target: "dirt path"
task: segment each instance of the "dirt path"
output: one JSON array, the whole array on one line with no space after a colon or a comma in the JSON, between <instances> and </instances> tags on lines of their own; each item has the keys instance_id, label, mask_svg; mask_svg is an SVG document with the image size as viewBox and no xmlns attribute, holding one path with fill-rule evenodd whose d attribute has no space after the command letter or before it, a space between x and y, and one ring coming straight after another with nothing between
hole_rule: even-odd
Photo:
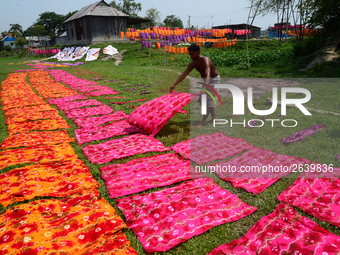
<instances>
[{"instance_id":1,"label":"dirt path","mask_svg":"<svg viewBox=\"0 0 340 255\"><path fill-rule=\"evenodd\" d=\"M114 55L106 57L101 60L106 61L107 61L111 59L115 59L115 65L118 66L121 61L122 63L123 57L123 55L126 50L123 50L118 53Z\"/></svg>"}]
</instances>

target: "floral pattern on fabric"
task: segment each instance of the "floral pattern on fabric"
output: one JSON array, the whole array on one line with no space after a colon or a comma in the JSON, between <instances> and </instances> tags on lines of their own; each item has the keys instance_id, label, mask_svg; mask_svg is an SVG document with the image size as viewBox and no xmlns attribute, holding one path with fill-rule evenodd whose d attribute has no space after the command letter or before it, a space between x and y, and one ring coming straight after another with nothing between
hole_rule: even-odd
<instances>
[{"instance_id":1,"label":"floral pattern on fabric","mask_svg":"<svg viewBox=\"0 0 340 255\"><path fill-rule=\"evenodd\" d=\"M284 176L291 173L299 167L299 165L305 165L310 161L303 158L278 154L276 154L266 149L262 149L254 147L254 148L239 156L237 156L227 161L214 164L214 166L218 166L225 169L233 169L233 171L220 172L216 172L222 180L231 182L234 187L244 189L255 194L262 192L268 187Z\"/></svg>"},{"instance_id":2,"label":"floral pattern on fabric","mask_svg":"<svg viewBox=\"0 0 340 255\"><path fill-rule=\"evenodd\" d=\"M94 190L86 194L78 193L61 200L51 199L41 200L13 207L9 209L0 215L0 253L3 254L35 254L58 253L69 254L87 254L96 251L99 253L111 253L117 250L117 254L136 254L126 237L119 231L123 228L127 227L113 207L104 199L100 195L98 190Z\"/></svg>"},{"instance_id":3,"label":"floral pattern on fabric","mask_svg":"<svg viewBox=\"0 0 340 255\"><path fill-rule=\"evenodd\" d=\"M91 100L75 101L66 102L58 103L56 104L59 110L63 111L73 109L79 108L87 106L103 105L102 103L97 100L93 99L89 99Z\"/></svg>"},{"instance_id":4,"label":"floral pattern on fabric","mask_svg":"<svg viewBox=\"0 0 340 255\"><path fill-rule=\"evenodd\" d=\"M263 218L250 229L244 237L226 244L220 246L213 250L209 255L225 255L229 254L238 255L248 254L271 255L284 254L323 255L334 255L339 253L340 249L340 237L319 226L313 221L305 217L300 215L290 207L281 203L273 213Z\"/></svg>"},{"instance_id":5,"label":"floral pattern on fabric","mask_svg":"<svg viewBox=\"0 0 340 255\"><path fill-rule=\"evenodd\" d=\"M133 111L128 118L128 122L132 125L136 126L144 130L148 135L153 136L167 123L169 119L173 117L177 112L190 102L191 98L190 94L184 93L173 92L160 97L154 99L140 106Z\"/></svg>"},{"instance_id":6,"label":"floral pattern on fabric","mask_svg":"<svg viewBox=\"0 0 340 255\"><path fill-rule=\"evenodd\" d=\"M59 114L57 110L52 110L54 111L41 111L26 113L17 114L9 117L6 119L5 124L10 124L28 121L40 120L45 119L63 120L63 119Z\"/></svg>"},{"instance_id":7,"label":"floral pattern on fabric","mask_svg":"<svg viewBox=\"0 0 340 255\"><path fill-rule=\"evenodd\" d=\"M79 127L84 128L89 128L101 125L111 121L115 121L119 120L126 119L129 115L122 111L119 111L114 113L100 116L94 117L77 118L73 120L75 124Z\"/></svg>"},{"instance_id":8,"label":"floral pattern on fabric","mask_svg":"<svg viewBox=\"0 0 340 255\"><path fill-rule=\"evenodd\" d=\"M57 131L41 131L43 132L38 131L26 133L20 133L10 136L4 140L1 144L1 149L4 149L20 147L36 146L43 145L49 145L70 142L74 142L74 139L69 136L66 130L61 130Z\"/></svg>"},{"instance_id":9,"label":"floral pattern on fabric","mask_svg":"<svg viewBox=\"0 0 340 255\"><path fill-rule=\"evenodd\" d=\"M144 131L134 126L132 126L125 120L121 120L123 121L119 121L107 124L108 125L86 128L76 129L75 132L75 136L78 143L80 145L87 143L92 141L99 140L110 138L116 136L131 134L136 133L141 133Z\"/></svg>"},{"instance_id":10,"label":"floral pattern on fabric","mask_svg":"<svg viewBox=\"0 0 340 255\"><path fill-rule=\"evenodd\" d=\"M85 166L83 162L77 159L72 161L51 162L47 163L37 164L15 169L0 175L0 185L1 189L0 198L0 203L5 207L10 204L21 201L32 199L37 196L42 196L65 197L78 192L81 191L98 188L100 185L92 176L87 166Z\"/></svg>"},{"instance_id":11,"label":"floral pattern on fabric","mask_svg":"<svg viewBox=\"0 0 340 255\"><path fill-rule=\"evenodd\" d=\"M157 151L161 152L170 150L169 148L165 148L163 144L155 138L140 134L132 135L119 139L111 140L100 144L88 145L82 148L85 155L92 163L103 164L111 161L115 159L119 159L125 157L148 152Z\"/></svg>"},{"instance_id":12,"label":"floral pattern on fabric","mask_svg":"<svg viewBox=\"0 0 340 255\"><path fill-rule=\"evenodd\" d=\"M168 188L163 190L147 194L131 196L121 199L117 199L117 206L121 209L125 216L127 225L135 232L147 253L166 251L174 246L202 233L215 226L229 222L236 221L254 212L257 207L250 206L243 202L235 195L221 188L211 179L204 178L188 181L172 188Z\"/></svg>"},{"instance_id":13,"label":"floral pattern on fabric","mask_svg":"<svg viewBox=\"0 0 340 255\"><path fill-rule=\"evenodd\" d=\"M5 112L5 116L8 117L17 114L31 114L36 112L49 111L55 111L55 109L49 105L47 104L43 104L41 105L32 106L13 108L6 111Z\"/></svg>"},{"instance_id":14,"label":"floral pattern on fabric","mask_svg":"<svg viewBox=\"0 0 340 255\"><path fill-rule=\"evenodd\" d=\"M160 187L169 185L178 182L190 179L192 178L190 170L190 161L181 158L175 154L171 153L172 154L163 154L145 158L135 159L123 164L115 164L102 167L100 170L111 198L115 198L136 193L155 187ZM203 178L203 175L199 176Z\"/></svg>"},{"instance_id":15,"label":"floral pattern on fabric","mask_svg":"<svg viewBox=\"0 0 340 255\"><path fill-rule=\"evenodd\" d=\"M109 114L113 112L113 109L106 105L101 105L103 106L92 107L77 109L73 109L65 111L65 114L67 118L71 119L81 117L94 116L96 115Z\"/></svg>"},{"instance_id":16,"label":"floral pattern on fabric","mask_svg":"<svg viewBox=\"0 0 340 255\"><path fill-rule=\"evenodd\" d=\"M73 149L69 143L64 143L62 144L46 146L40 146L32 147L21 149L13 149L5 150L0 152L0 169L19 164L26 164L35 162L36 163L42 163L61 160L70 160L77 159L78 157L73 150Z\"/></svg>"},{"instance_id":17,"label":"floral pattern on fabric","mask_svg":"<svg viewBox=\"0 0 340 255\"><path fill-rule=\"evenodd\" d=\"M339 211L340 213L340 181L339 176L340 168L328 168L326 172L321 173L316 171L320 165L323 172L324 165L313 162L309 167L309 172L305 172L300 175L291 186L278 196L279 200L292 206L297 207L309 214L314 216L319 219L330 223L340 228ZM330 178L330 174L334 173L334 177ZM324 174L327 178L322 178ZM311 172L313 168L315 171Z\"/></svg>"},{"instance_id":18,"label":"floral pattern on fabric","mask_svg":"<svg viewBox=\"0 0 340 255\"><path fill-rule=\"evenodd\" d=\"M55 120L51 119L52 120L43 120L29 121L10 124L8 126L8 132L10 136L16 134L16 133L20 133L38 130L53 130L60 129L71 128L64 119L59 120Z\"/></svg>"}]
</instances>

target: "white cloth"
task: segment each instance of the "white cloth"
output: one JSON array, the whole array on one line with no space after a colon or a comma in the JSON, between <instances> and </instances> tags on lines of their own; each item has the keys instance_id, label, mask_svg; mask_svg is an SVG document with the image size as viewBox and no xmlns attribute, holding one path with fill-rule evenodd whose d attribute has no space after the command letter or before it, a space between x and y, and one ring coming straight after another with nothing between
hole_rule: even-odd
<instances>
[{"instance_id":1,"label":"white cloth","mask_svg":"<svg viewBox=\"0 0 340 255\"><path fill-rule=\"evenodd\" d=\"M119 53L118 50L110 45L107 46L107 47L103 49L103 53L109 55L114 55Z\"/></svg>"},{"instance_id":2,"label":"white cloth","mask_svg":"<svg viewBox=\"0 0 340 255\"><path fill-rule=\"evenodd\" d=\"M73 54L72 52L72 57L71 61L79 60L80 59L88 52L89 48L90 47L77 47L74 52Z\"/></svg>"},{"instance_id":3,"label":"white cloth","mask_svg":"<svg viewBox=\"0 0 340 255\"><path fill-rule=\"evenodd\" d=\"M91 48L93 49L89 49L87 53L87 55L85 61L91 61L96 60L99 56L100 48Z\"/></svg>"}]
</instances>

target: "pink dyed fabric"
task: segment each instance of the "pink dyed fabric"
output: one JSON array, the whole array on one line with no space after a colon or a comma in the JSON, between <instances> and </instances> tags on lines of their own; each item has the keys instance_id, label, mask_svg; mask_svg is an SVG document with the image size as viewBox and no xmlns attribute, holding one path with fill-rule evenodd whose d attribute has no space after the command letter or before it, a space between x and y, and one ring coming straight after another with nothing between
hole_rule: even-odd
<instances>
[{"instance_id":1,"label":"pink dyed fabric","mask_svg":"<svg viewBox=\"0 0 340 255\"><path fill-rule=\"evenodd\" d=\"M213 250L209 255L225 255L229 254L236 255L250 254L267 255L289 254L306 255L332 255L339 254L340 248L340 237L319 226L317 223L305 217L300 215L290 207L281 203L273 213L263 218L250 229L244 237L226 244L220 246Z\"/></svg>"},{"instance_id":2,"label":"pink dyed fabric","mask_svg":"<svg viewBox=\"0 0 340 255\"><path fill-rule=\"evenodd\" d=\"M46 101L50 104L55 104L72 101L79 100L87 99L89 98L80 94L77 95L64 97L62 98L53 98Z\"/></svg>"},{"instance_id":3,"label":"pink dyed fabric","mask_svg":"<svg viewBox=\"0 0 340 255\"><path fill-rule=\"evenodd\" d=\"M320 123L317 124L311 127L304 129L293 134L288 137L282 139L280 142L286 145L288 145L294 142L299 141L303 139L308 136L315 134L318 131L326 128L327 127Z\"/></svg>"},{"instance_id":4,"label":"pink dyed fabric","mask_svg":"<svg viewBox=\"0 0 340 255\"><path fill-rule=\"evenodd\" d=\"M232 169L226 172L220 171L215 171L223 180L231 182L234 187L244 189L255 194L262 192L271 185L281 178L297 170L299 166L307 164L309 160L303 158L284 155L274 153L266 149L262 149L254 147L254 148L239 156L237 156L230 160L225 162L220 162L214 165L226 169Z\"/></svg>"},{"instance_id":5,"label":"pink dyed fabric","mask_svg":"<svg viewBox=\"0 0 340 255\"><path fill-rule=\"evenodd\" d=\"M85 155L92 163L103 164L108 162L112 160L143 153L154 151L167 151L171 149L165 148L163 144L155 138L144 135L138 134L134 135L128 136L121 139L111 140L100 144L92 145L88 145L82 148Z\"/></svg>"},{"instance_id":6,"label":"pink dyed fabric","mask_svg":"<svg viewBox=\"0 0 340 255\"><path fill-rule=\"evenodd\" d=\"M254 212L257 208L244 203L235 195L221 188L211 179L204 179L198 179L186 182L174 187L151 193L140 195L131 196L121 199L117 199L117 206L121 209L125 216L127 225L135 232L147 253L166 251L180 243L185 241L208 230L213 227L222 224L238 220Z\"/></svg>"},{"instance_id":7,"label":"pink dyed fabric","mask_svg":"<svg viewBox=\"0 0 340 255\"><path fill-rule=\"evenodd\" d=\"M121 94L115 90L111 88L105 87L104 89L97 91L96 91L85 93L85 95L94 96L109 95Z\"/></svg>"},{"instance_id":8,"label":"pink dyed fabric","mask_svg":"<svg viewBox=\"0 0 340 255\"><path fill-rule=\"evenodd\" d=\"M326 168L324 165L313 162L309 167L310 171L317 168L319 166L327 171L324 173L312 172L305 172L301 174L291 186L278 196L279 200L292 206L297 207L309 214L310 214L321 220L328 222L340 228L340 221L339 217L340 209L340 181L339 176L340 168ZM334 174L333 178L330 178L330 174ZM322 177L326 176L326 178Z\"/></svg>"},{"instance_id":9,"label":"pink dyed fabric","mask_svg":"<svg viewBox=\"0 0 340 255\"><path fill-rule=\"evenodd\" d=\"M189 140L183 141L179 143L178 143L171 147L174 151L182 156L182 157L190 159L190 138Z\"/></svg>"},{"instance_id":10,"label":"pink dyed fabric","mask_svg":"<svg viewBox=\"0 0 340 255\"><path fill-rule=\"evenodd\" d=\"M139 99L137 100L128 101L122 102L111 102L112 104L116 104L121 105L134 102L140 102L147 101L147 99Z\"/></svg>"},{"instance_id":11,"label":"pink dyed fabric","mask_svg":"<svg viewBox=\"0 0 340 255\"><path fill-rule=\"evenodd\" d=\"M94 117L77 118L73 120L75 124L79 127L86 128L88 128L101 125L111 121L115 121L125 119L130 115L128 115L122 111L119 111L111 114Z\"/></svg>"},{"instance_id":12,"label":"pink dyed fabric","mask_svg":"<svg viewBox=\"0 0 340 255\"><path fill-rule=\"evenodd\" d=\"M86 128L76 129L75 132L75 136L77 141L79 145L92 141L110 138L115 136L124 135L143 132L144 131L134 126L132 126L125 120L121 120L123 121L119 121L107 124L108 125Z\"/></svg>"},{"instance_id":13,"label":"pink dyed fabric","mask_svg":"<svg viewBox=\"0 0 340 255\"><path fill-rule=\"evenodd\" d=\"M190 94L184 93L173 92L160 97L154 99L140 106L131 113L128 119L129 123L142 129L148 133L149 135L154 136L168 121L171 118L180 110L189 103L191 99Z\"/></svg>"},{"instance_id":14,"label":"pink dyed fabric","mask_svg":"<svg viewBox=\"0 0 340 255\"><path fill-rule=\"evenodd\" d=\"M90 85L94 85L98 84L98 83L82 79L79 78L63 70L55 69L53 70L48 70L48 72L56 81L61 82L69 86L73 89L77 89L77 88Z\"/></svg>"},{"instance_id":15,"label":"pink dyed fabric","mask_svg":"<svg viewBox=\"0 0 340 255\"><path fill-rule=\"evenodd\" d=\"M65 111L65 113L66 117L70 119L72 118L83 117L99 115L105 114L109 114L113 112L113 109L106 105L101 105L103 106L85 108L79 109L73 109Z\"/></svg>"},{"instance_id":16,"label":"pink dyed fabric","mask_svg":"<svg viewBox=\"0 0 340 255\"><path fill-rule=\"evenodd\" d=\"M103 105L100 101L93 99L89 99L91 100L76 101L66 102L58 103L56 104L59 110L63 111L73 109L79 108L87 106Z\"/></svg>"},{"instance_id":17,"label":"pink dyed fabric","mask_svg":"<svg viewBox=\"0 0 340 255\"><path fill-rule=\"evenodd\" d=\"M198 176L202 177L205 175L191 175L190 168L190 161L181 158L177 155L172 153L170 154L163 154L145 158L135 159L123 164L115 164L102 167L100 170L111 198L115 198L143 191L151 188L165 186L188 179L195 178Z\"/></svg>"},{"instance_id":18,"label":"pink dyed fabric","mask_svg":"<svg viewBox=\"0 0 340 255\"><path fill-rule=\"evenodd\" d=\"M83 93L84 92L89 92L99 90L97 91L101 90L109 88L108 87L100 85L87 85L89 86L85 86L77 88L78 91Z\"/></svg>"},{"instance_id":19,"label":"pink dyed fabric","mask_svg":"<svg viewBox=\"0 0 340 255\"><path fill-rule=\"evenodd\" d=\"M253 147L253 146L241 138L237 138L229 137L224 134L220 132L209 135L203 135L190 139L190 159L197 163L201 165L215 160L224 159L235 155L240 153Z\"/></svg>"}]
</instances>

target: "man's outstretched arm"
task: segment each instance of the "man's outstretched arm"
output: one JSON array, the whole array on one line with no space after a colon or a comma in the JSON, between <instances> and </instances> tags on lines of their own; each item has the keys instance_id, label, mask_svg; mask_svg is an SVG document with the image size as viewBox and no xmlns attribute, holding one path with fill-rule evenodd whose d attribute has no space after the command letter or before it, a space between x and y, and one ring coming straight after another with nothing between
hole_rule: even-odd
<instances>
[{"instance_id":1,"label":"man's outstretched arm","mask_svg":"<svg viewBox=\"0 0 340 255\"><path fill-rule=\"evenodd\" d=\"M176 86L181 82L182 82L187 75L193 70L193 67L190 63L189 65L185 71L183 72L172 86L170 86L169 92L171 93Z\"/></svg>"}]
</instances>

